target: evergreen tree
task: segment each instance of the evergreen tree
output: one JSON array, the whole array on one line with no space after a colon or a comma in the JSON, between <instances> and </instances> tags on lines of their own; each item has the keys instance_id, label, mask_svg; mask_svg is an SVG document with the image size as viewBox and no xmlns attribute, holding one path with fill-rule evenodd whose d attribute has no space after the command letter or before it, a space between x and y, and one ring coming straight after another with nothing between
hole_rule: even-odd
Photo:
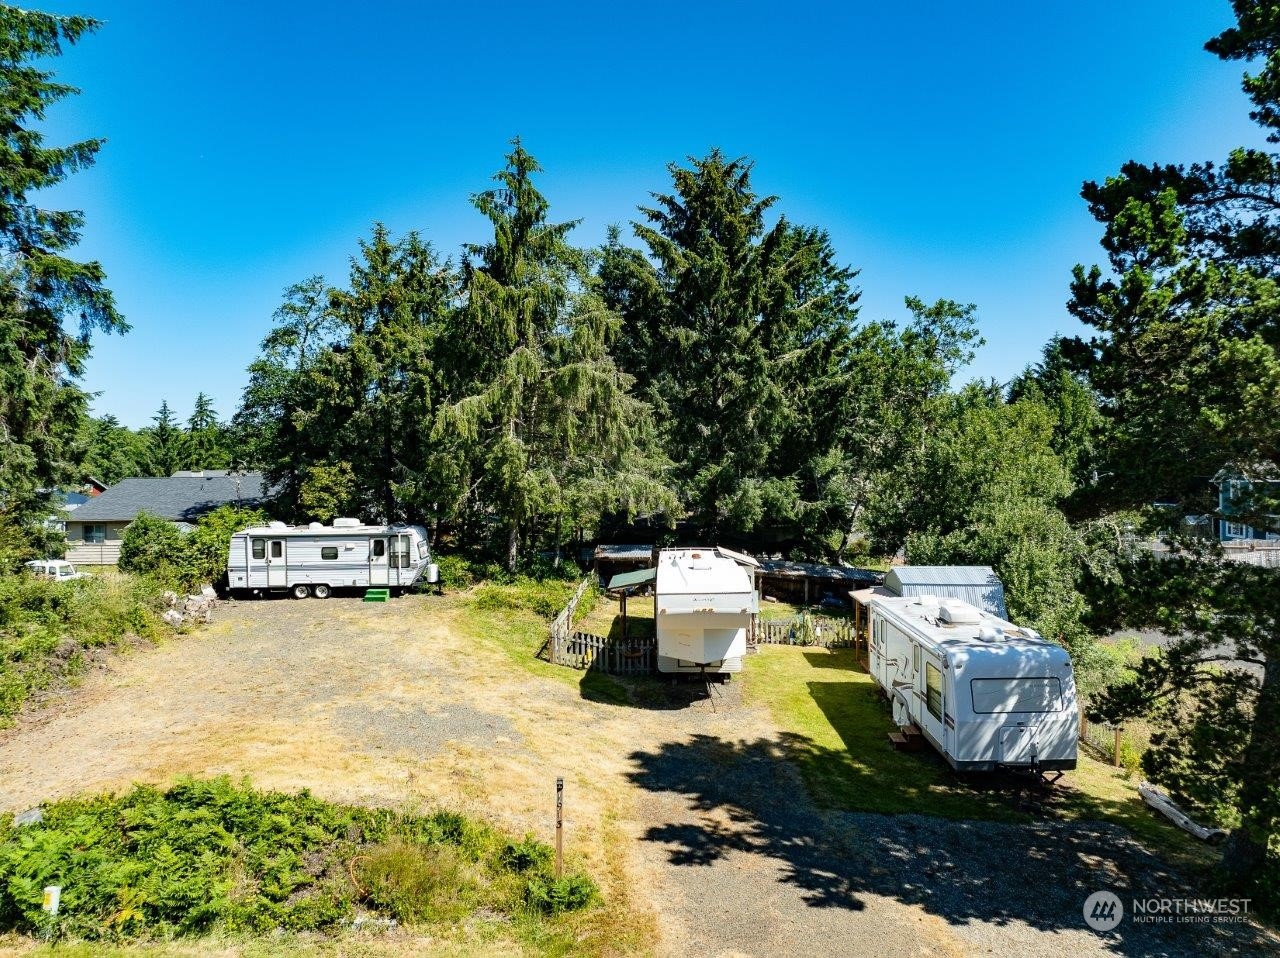
<instances>
[{"instance_id":1,"label":"evergreen tree","mask_svg":"<svg viewBox=\"0 0 1280 958\"><path fill-rule=\"evenodd\" d=\"M1154 501L1178 501L1187 513L1212 508L1210 479L1227 463L1265 470L1280 461L1280 319L1275 308L1280 280L1280 156L1242 148L1219 167L1209 162L1185 167L1129 163L1103 183L1085 183L1082 193L1100 224L1110 269L1076 267L1070 308L1095 334L1063 344L1072 363L1089 377L1103 416L1100 478L1092 503L1100 511L1142 507ZM1113 690L1100 714L1112 719L1147 713L1167 722L1144 761L1149 774L1210 814L1229 809L1234 828L1223 861L1225 876L1235 887L1262 893L1280 874L1276 845L1280 824L1280 633L1276 570L1238 566L1204 545L1170 536L1173 558L1121 557L1112 576L1094 576L1096 627L1155 627L1174 637L1158 658L1142 666L1138 679ZM1239 25L1209 42L1210 50L1230 59L1266 58L1261 72L1244 80L1257 109L1254 115L1277 138L1280 23L1273 7L1248 0L1234 0ZM1222 744L1223 760L1203 768L1187 760L1211 728ZM1280 505L1259 494L1242 520L1266 523ZM1170 721L1166 702L1187 704L1191 719ZM1230 661L1255 662L1261 675L1221 665Z\"/></svg>"},{"instance_id":2,"label":"evergreen tree","mask_svg":"<svg viewBox=\"0 0 1280 958\"><path fill-rule=\"evenodd\" d=\"M155 424L146 430L148 446L147 453L147 467L149 475L156 477L166 477L185 468L188 457L187 438L167 401L162 401L162 405L151 421Z\"/></svg>"},{"instance_id":3,"label":"evergreen tree","mask_svg":"<svg viewBox=\"0 0 1280 958\"><path fill-rule=\"evenodd\" d=\"M91 476L109 485L114 485L123 478L147 475L150 469L147 437L121 425L114 415L108 415L86 419L80 442L84 449L83 468L86 477Z\"/></svg>"},{"instance_id":4,"label":"evergreen tree","mask_svg":"<svg viewBox=\"0 0 1280 958\"><path fill-rule=\"evenodd\" d=\"M100 264L76 262L64 254L77 244L84 217L79 212L47 210L34 202L31 194L62 182L69 175L93 163L103 141L93 138L61 147L48 146L33 124L44 120L49 106L78 91L53 79L53 73L34 64L61 54L63 44L73 44L100 24L88 18L45 14L0 4L0 522L16 524L45 510L39 490L80 480L78 441L88 401L74 381L82 374L93 332L123 332L128 329L105 285ZM79 335L66 333L63 321L72 316L79 318Z\"/></svg>"},{"instance_id":5,"label":"evergreen tree","mask_svg":"<svg viewBox=\"0 0 1280 958\"><path fill-rule=\"evenodd\" d=\"M240 461L261 466L277 491L277 502L287 515L296 509L304 476L311 463L328 461L324 448L344 420L335 420L321 408L321 397L316 392L313 373L320 358L337 339L338 323L328 308L328 289L323 277L315 276L289 287L273 317L273 327L261 344L261 355L249 367L250 378L231 427Z\"/></svg>"},{"instance_id":6,"label":"evergreen tree","mask_svg":"<svg viewBox=\"0 0 1280 958\"><path fill-rule=\"evenodd\" d=\"M601 257L600 287L607 304L624 317L618 354L628 372L636 377L638 393L654 406L684 503L705 536L738 538L755 529L775 539L798 536L807 518L822 516L809 536L819 539L848 520L847 496L836 491L834 508L826 501L848 476L834 421L825 420L832 407L844 404L853 383L849 345L857 315L853 272L837 264L827 234L779 220L769 227L765 217L777 198L758 196L751 185L751 163L714 152L684 168L672 163L673 193L655 195L655 206L641 209L646 221L632 224L648 255L623 247L615 230Z\"/></svg>"},{"instance_id":7,"label":"evergreen tree","mask_svg":"<svg viewBox=\"0 0 1280 958\"><path fill-rule=\"evenodd\" d=\"M586 507L648 510L670 504L662 485L647 468L657 463L646 447L651 428L648 409L629 393L630 379L615 366L606 346L618 320L587 286L587 258L565 240L574 223L548 224L548 203L533 184L538 164L516 140L495 188L477 195L472 202L494 227L491 243L468 246L463 304L453 323L451 365L462 377L454 384L456 399L441 409L435 432L436 438L459 437L460 475L465 476L476 498L500 514L505 530L507 564L514 569L519 559L522 533L528 537L540 522L559 525Z\"/></svg>"},{"instance_id":8,"label":"evergreen tree","mask_svg":"<svg viewBox=\"0 0 1280 958\"><path fill-rule=\"evenodd\" d=\"M232 464L224 427L219 421L211 398L201 391L195 399L192 413L188 421L185 441L188 469L225 469Z\"/></svg>"}]
</instances>

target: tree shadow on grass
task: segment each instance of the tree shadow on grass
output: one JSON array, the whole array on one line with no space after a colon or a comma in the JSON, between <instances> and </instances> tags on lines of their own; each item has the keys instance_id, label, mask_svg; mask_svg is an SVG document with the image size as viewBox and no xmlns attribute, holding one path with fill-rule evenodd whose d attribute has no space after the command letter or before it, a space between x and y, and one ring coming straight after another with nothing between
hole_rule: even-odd
<instances>
[{"instance_id":1,"label":"tree shadow on grass","mask_svg":"<svg viewBox=\"0 0 1280 958\"><path fill-rule=\"evenodd\" d=\"M650 827L642 838L662 846L671 866L712 868L735 854L753 855L779 870L778 882L798 888L804 903L814 908L862 911L872 897L886 897L922 909L952 924L1026 925L1043 932L1084 931L1083 902L1095 890L1114 890L1128 909L1130 898L1204 896L1115 824L1092 821L971 821L916 814L882 814L818 809L809 798L796 769L851 762L846 750L825 747L800 734L784 733L778 737L732 742L704 734L631 755L633 783L647 791L678 796L689 811L670 823ZM1121 955L1275 954L1277 941L1250 925L1140 925L1127 921L1103 937L1109 950ZM918 785L898 784L872 755L859 773L892 798L920 808Z\"/></svg>"}]
</instances>

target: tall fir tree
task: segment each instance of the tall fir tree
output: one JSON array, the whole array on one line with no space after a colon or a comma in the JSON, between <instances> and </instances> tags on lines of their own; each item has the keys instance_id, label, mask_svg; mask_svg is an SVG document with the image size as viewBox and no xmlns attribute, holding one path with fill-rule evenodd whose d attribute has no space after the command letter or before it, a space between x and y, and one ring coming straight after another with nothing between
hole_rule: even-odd
<instances>
[{"instance_id":1,"label":"tall fir tree","mask_svg":"<svg viewBox=\"0 0 1280 958\"><path fill-rule=\"evenodd\" d=\"M80 479L78 438L86 412L86 395L74 384L83 371L93 332L123 332L128 329L104 283L104 271L97 262L78 262L65 255L78 241L84 218L79 212L50 210L34 203L32 194L60 183L69 175L92 164L104 141L94 138L60 147L48 146L34 124L44 121L49 106L78 91L56 80L42 64L99 27L98 21L83 17L51 15L0 4L0 523L19 524L45 507L40 490ZM68 334L63 321L77 316L80 334Z\"/></svg>"},{"instance_id":2,"label":"tall fir tree","mask_svg":"<svg viewBox=\"0 0 1280 958\"><path fill-rule=\"evenodd\" d=\"M654 195L655 205L640 209L645 221L631 224L648 253L625 248L615 230L604 250L599 275L605 302L624 317L618 352L625 369L636 377L639 394L653 404L684 503L705 536L737 538L753 531L782 541L809 536L811 549L822 550L827 533L845 523L847 499L834 476L848 472L828 411L843 404L856 377L849 345L857 323L855 273L837 263L826 233L778 219L771 227L765 219L776 198L756 194L751 182L752 164L714 152L687 167L671 164L674 192Z\"/></svg>"},{"instance_id":3,"label":"tall fir tree","mask_svg":"<svg viewBox=\"0 0 1280 958\"><path fill-rule=\"evenodd\" d=\"M649 510L668 506L671 500L655 470L661 465L650 451L651 423L648 408L629 393L631 380L617 368L606 346L618 320L589 288L586 256L565 239L575 223L548 224L549 204L532 182L540 167L516 139L505 168L494 176L499 186L473 197L474 206L493 224L493 241L468 247L463 304L454 321L453 366L465 377L454 384L457 398L440 410L435 435L461 437L458 451L467 463L458 472L470 478L474 495L502 517L507 565L516 568L523 536L528 539L539 523L551 523L556 544L565 518L586 507Z\"/></svg>"},{"instance_id":4,"label":"tall fir tree","mask_svg":"<svg viewBox=\"0 0 1280 958\"><path fill-rule=\"evenodd\" d=\"M187 437L180 425L176 416L167 402L162 400L162 405L152 419L154 425L146 430L148 445L148 471L152 477L165 477L183 469L188 459L188 448Z\"/></svg>"},{"instance_id":5,"label":"tall fir tree","mask_svg":"<svg viewBox=\"0 0 1280 958\"><path fill-rule=\"evenodd\" d=\"M231 458L225 428L219 420L211 398L203 392L198 392L186 430L186 461L190 469L222 469L231 466Z\"/></svg>"}]
</instances>

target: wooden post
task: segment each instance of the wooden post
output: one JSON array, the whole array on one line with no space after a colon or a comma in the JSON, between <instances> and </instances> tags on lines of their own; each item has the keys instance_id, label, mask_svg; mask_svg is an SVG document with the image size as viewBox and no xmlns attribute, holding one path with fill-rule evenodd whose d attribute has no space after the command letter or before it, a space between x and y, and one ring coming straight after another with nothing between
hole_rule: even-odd
<instances>
[{"instance_id":1,"label":"wooden post","mask_svg":"<svg viewBox=\"0 0 1280 958\"><path fill-rule=\"evenodd\" d=\"M622 629L622 639L625 643L627 636L627 591L621 592L621 607Z\"/></svg>"},{"instance_id":2,"label":"wooden post","mask_svg":"<svg viewBox=\"0 0 1280 958\"><path fill-rule=\"evenodd\" d=\"M1114 759L1113 763L1115 767L1121 767L1121 727L1117 726L1114 731Z\"/></svg>"},{"instance_id":3,"label":"wooden post","mask_svg":"<svg viewBox=\"0 0 1280 958\"><path fill-rule=\"evenodd\" d=\"M555 837L556 857L556 869L555 873L558 881L562 876L563 864L562 838L563 824L563 796L564 782L563 777L557 777L556 784L556 833Z\"/></svg>"}]
</instances>

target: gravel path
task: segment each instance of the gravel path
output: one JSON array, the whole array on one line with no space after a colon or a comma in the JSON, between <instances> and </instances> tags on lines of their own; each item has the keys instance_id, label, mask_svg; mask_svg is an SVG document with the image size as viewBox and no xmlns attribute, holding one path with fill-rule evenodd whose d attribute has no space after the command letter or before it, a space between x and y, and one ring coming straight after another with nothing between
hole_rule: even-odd
<instances>
[{"instance_id":1,"label":"gravel path","mask_svg":"<svg viewBox=\"0 0 1280 958\"><path fill-rule=\"evenodd\" d=\"M1086 929L1080 907L1091 890L1172 894L1177 880L1119 829L1073 822L1021 826L826 812L813 806L785 755L787 739L760 710L743 706L738 683L723 686L713 701L686 688L661 688L640 708L596 702L571 674L523 670L495 643L461 637L459 601L413 597L382 605L345 600L244 602L221 605L211 628L110 663L52 706L26 713L16 728L0 733L0 809L15 811L65 795L193 774L249 775L260 787L310 789L332 799L418 807L438 803L483 816L512 831L549 837L555 776L567 779L567 852L605 882L605 895L651 917L657 954L721 956L1050 956L1280 954L1276 944L1248 926L1122 926L1108 937Z\"/></svg>"}]
</instances>

